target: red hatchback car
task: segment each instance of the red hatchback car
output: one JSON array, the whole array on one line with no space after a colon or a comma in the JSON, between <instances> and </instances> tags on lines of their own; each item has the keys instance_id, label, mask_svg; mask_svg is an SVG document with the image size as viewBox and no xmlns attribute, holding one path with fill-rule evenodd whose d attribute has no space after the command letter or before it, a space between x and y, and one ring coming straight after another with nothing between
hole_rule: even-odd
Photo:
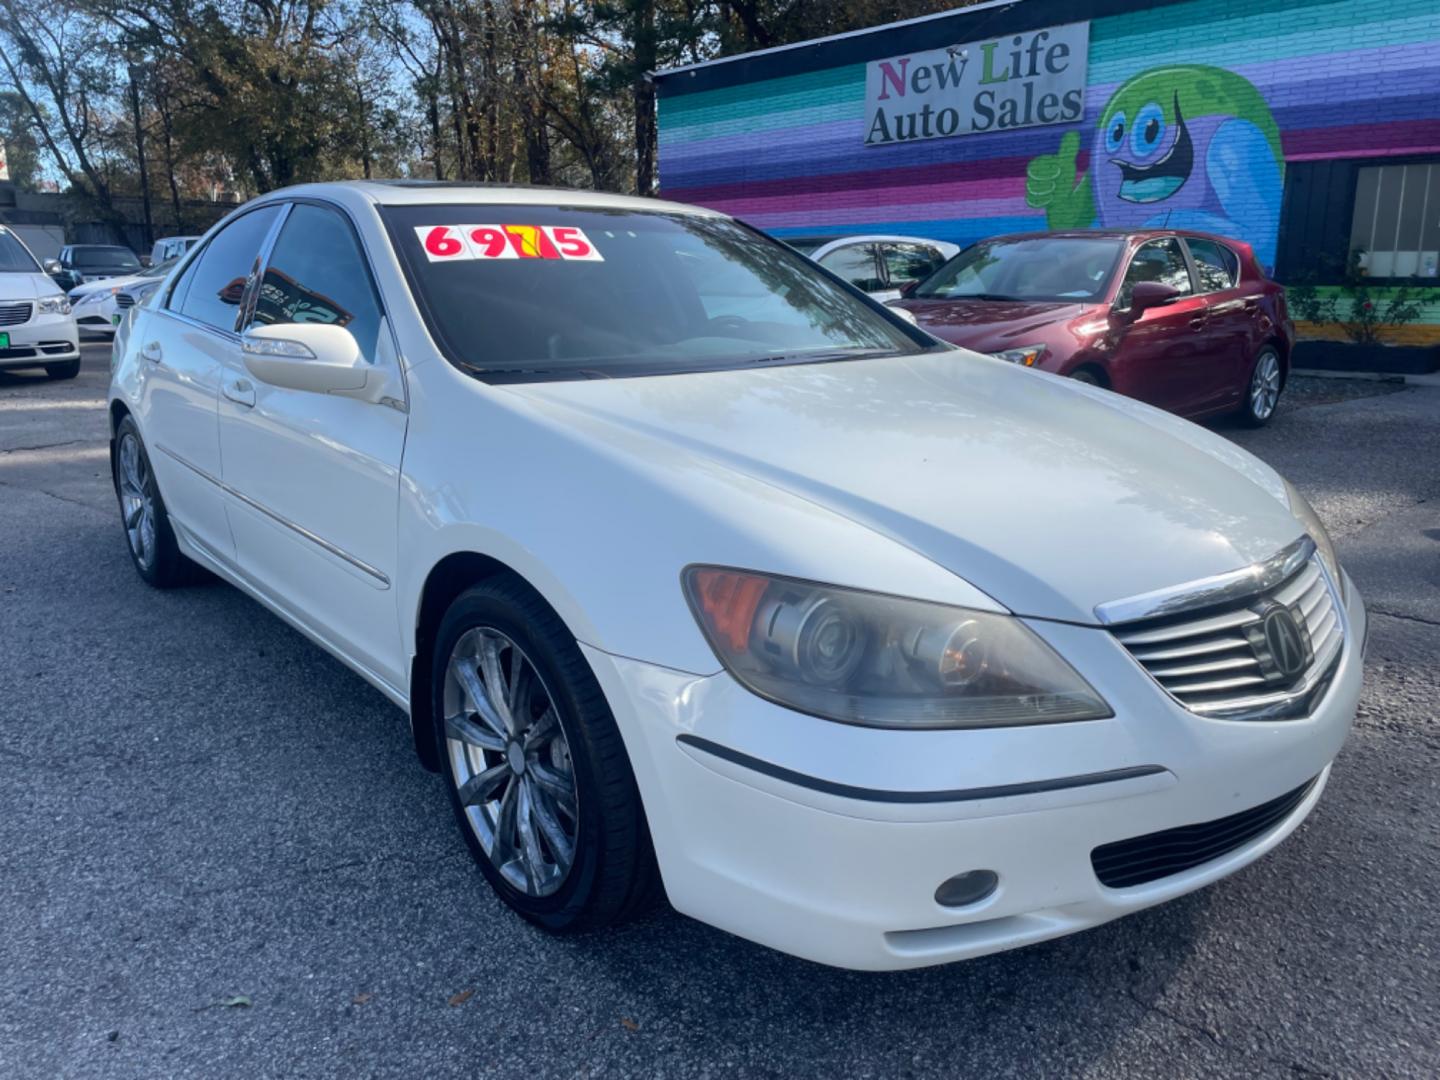
<instances>
[{"instance_id":1,"label":"red hatchback car","mask_svg":"<svg viewBox=\"0 0 1440 1080\"><path fill-rule=\"evenodd\" d=\"M1265 424L1273 415L1287 377L1293 334L1282 287L1266 276L1247 244L1216 236L1165 230L1123 231L1087 230L995 237L970 246L926 279L908 287L892 306L909 310L926 331L962 347L1093 383L1189 417L1235 412L1252 425Z\"/></svg>"}]
</instances>

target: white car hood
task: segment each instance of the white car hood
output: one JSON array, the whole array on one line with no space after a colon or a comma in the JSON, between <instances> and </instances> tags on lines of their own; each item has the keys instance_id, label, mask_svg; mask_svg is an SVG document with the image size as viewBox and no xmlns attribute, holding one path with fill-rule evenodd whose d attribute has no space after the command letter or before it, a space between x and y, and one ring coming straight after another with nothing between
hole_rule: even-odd
<instances>
[{"instance_id":1,"label":"white car hood","mask_svg":"<svg viewBox=\"0 0 1440 1080\"><path fill-rule=\"evenodd\" d=\"M144 280L143 275L135 274L127 274L118 276L92 279L70 290L69 295L72 299L76 299L100 292L108 292L113 289L126 286Z\"/></svg>"},{"instance_id":2,"label":"white car hood","mask_svg":"<svg viewBox=\"0 0 1440 1080\"><path fill-rule=\"evenodd\" d=\"M60 295L63 290L51 277L42 273L10 272L0 272L0 303L7 302L33 300L43 297Z\"/></svg>"},{"instance_id":3,"label":"white car hood","mask_svg":"<svg viewBox=\"0 0 1440 1080\"><path fill-rule=\"evenodd\" d=\"M1303 532L1286 505L1283 483L1274 471L1235 445L1195 425L1114 394L960 351L909 358L830 363L656 377L538 383L507 387L592 439L604 439L612 424L654 438L658 457L666 444L701 453L719 464L819 503L932 559L1019 614L1094 624L1096 605L1246 567L1279 551ZM733 512L753 516L757 508L743 504Z\"/></svg>"}]
</instances>

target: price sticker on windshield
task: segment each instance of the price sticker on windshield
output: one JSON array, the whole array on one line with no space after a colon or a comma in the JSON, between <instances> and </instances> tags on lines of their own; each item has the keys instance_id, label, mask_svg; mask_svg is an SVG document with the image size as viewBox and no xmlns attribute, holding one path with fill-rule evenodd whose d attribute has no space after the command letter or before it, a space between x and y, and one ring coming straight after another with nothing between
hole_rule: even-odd
<instances>
[{"instance_id":1,"label":"price sticker on windshield","mask_svg":"<svg viewBox=\"0 0 1440 1080\"><path fill-rule=\"evenodd\" d=\"M567 226L541 226L520 224L421 225L414 229L429 262L446 261L512 259L537 259L571 261L605 261L599 251L580 228Z\"/></svg>"}]
</instances>

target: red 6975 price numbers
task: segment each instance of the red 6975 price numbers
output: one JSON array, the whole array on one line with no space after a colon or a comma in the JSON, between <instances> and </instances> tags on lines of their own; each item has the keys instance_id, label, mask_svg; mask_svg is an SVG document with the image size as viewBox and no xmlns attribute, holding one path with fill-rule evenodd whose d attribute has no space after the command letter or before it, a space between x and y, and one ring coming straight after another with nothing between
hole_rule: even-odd
<instances>
[{"instance_id":1,"label":"red 6975 price numbers","mask_svg":"<svg viewBox=\"0 0 1440 1080\"><path fill-rule=\"evenodd\" d=\"M569 261L604 261L602 256L581 228L568 226L541 226L518 224L423 225L414 228L428 261L445 261L508 259L545 259Z\"/></svg>"}]
</instances>

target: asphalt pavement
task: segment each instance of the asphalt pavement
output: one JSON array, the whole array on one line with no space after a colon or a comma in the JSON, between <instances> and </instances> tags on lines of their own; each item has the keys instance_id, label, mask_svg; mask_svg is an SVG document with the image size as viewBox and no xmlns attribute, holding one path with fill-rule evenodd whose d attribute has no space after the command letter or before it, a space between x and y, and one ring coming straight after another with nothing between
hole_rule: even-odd
<instances>
[{"instance_id":1,"label":"asphalt pavement","mask_svg":"<svg viewBox=\"0 0 1440 1080\"><path fill-rule=\"evenodd\" d=\"M70 384L0 372L0 1077L636 1076L1431 1077L1440 1073L1440 387L1411 388L1335 401L1333 391L1296 395L1267 430L1219 429L1293 478L1332 527L1341 554L1370 606L1373 624L1363 709L1319 808L1297 834L1261 862L1200 893L1067 939L945 968L881 975L835 971L753 946L665 909L616 931L556 940L511 917L490 894L456 833L439 780L414 763L405 717L350 672L237 591L219 584L163 594L144 587L129 564L108 479L103 411L109 348L87 346L84 373Z\"/></svg>"}]
</instances>

